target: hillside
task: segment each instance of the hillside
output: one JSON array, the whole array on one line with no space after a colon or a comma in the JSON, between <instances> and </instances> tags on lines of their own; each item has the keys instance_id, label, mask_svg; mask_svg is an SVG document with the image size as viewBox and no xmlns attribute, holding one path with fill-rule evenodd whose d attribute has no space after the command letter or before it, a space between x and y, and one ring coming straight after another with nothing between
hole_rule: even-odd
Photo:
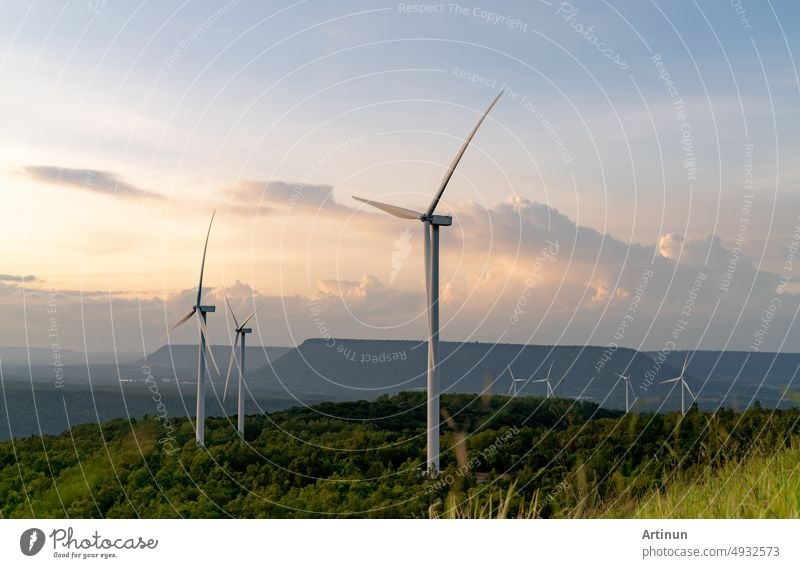
<instances>
[{"instance_id":1,"label":"hillside","mask_svg":"<svg viewBox=\"0 0 800 568\"><path fill-rule=\"evenodd\" d=\"M662 488L664 480L675 475L687 480L701 479L751 454L755 445L762 450L785 448L798 433L800 411L751 409L741 414L725 410L710 414L693 409L685 418L675 414L622 414L587 402L529 397L443 395L442 402L447 425L443 430L442 477L433 481L417 475L424 451L424 395L411 392L369 401L326 403L306 408L294 408L247 419L246 444L238 440L232 422L221 418L208 420L206 449L196 448L191 425L185 418L166 421L153 418L74 427L69 433L0 443L0 516L5 517L408 517L448 516L448 508L486 502L489 495L507 494L503 515L514 516L528 512L544 517L586 517L603 515L613 503L634 503ZM490 504L486 516L495 516Z\"/></svg>"},{"instance_id":2,"label":"hillside","mask_svg":"<svg viewBox=\"0 0 800 568\"><path fill-rule=\"evenodd\" d=\"M196 367L198 354L198 349L197 345L172 344L163 346L138 362L139 365L148 365L155 368L169 368L173 366L177 368ZM270 361L275 361L292 348L287 347L269 346L247 346L245 355L248 367L257 368L265 365ZM213 354L222 373L226 371L230 356L231 347L227 345L212 345Z\"/></svg>"},{"instance_id":3,"label":"hillside","mask_svg":"<svg viewBox=\"0 0 800 568\"><path fill-rule=\"evenodd\" d=\"M677 375L679 370L666 364L656 368L652 359L632 349L618 348L610 359L604 347L592 347L443 342L441 346L441 384L444 392L478 393L485 391L497 394L507 394L510 385L509 364L516 377L544 378L552 362L552 383L556 396L593 401L608 407L623 408L624 392L616 374L625 371L642 381L646 373L653 372L653 379L645 391L638 386L640 409L659 409L672 390L656 381ZM423 390L426 384L427 344L416 341L397 341L338 339L310 339L288 352L270 366L249 372L249 382L274 391L290 391L302 398L306 394L335 396L341 399L359 399L412 390ZM544 385L529 383L520 390L523 394L542 395L546 392ZM665 408L677 408L680 399L672 397Z\"/></svg>"}]
</instances>

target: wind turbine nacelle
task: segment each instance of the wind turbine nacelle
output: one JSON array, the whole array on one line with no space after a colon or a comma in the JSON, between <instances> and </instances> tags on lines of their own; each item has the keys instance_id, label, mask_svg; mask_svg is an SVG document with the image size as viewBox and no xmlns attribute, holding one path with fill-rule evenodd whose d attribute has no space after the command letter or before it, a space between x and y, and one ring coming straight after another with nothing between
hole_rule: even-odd
<instances>
[{"instance_id":1,"label":"wind turbine nacelle","mask_svg":"<svg viewBox=\"0 0 800 568\"><path fill-rule=\"evenodd\" d=\"M252 333L252 328L242 328L240 331L240 333L245 334Z\"/></svg>"},{"instance_id":2,"label":"wind turbine nacelle","mask_svg":"<svg viewBox=\"0 0 800 568\"><path fill-rule=\"evenodd\" d=\"M443 226L452 226L452 217L445 215L433 215L429 217L429 221L432 225Z\"/></svg>"},{"instance_id":3,"label":"wind turbine nacelle","mask_svg":"<svg viewBox=\"0 0 800 568\"><path fill-rule=\"evenodd\" d=\"M215 306L202 306L202 305L198 308L200 312L206 313L215 312Z\"/></svg>"}]
</instances>

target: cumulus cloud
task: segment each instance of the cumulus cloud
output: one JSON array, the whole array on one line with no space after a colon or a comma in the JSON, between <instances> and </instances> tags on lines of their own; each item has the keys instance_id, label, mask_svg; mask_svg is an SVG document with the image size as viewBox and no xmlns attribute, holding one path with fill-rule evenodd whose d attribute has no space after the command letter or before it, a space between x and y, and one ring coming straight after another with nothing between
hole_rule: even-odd
<instances>
[{"instance_id":1,"label":"cumulus cloud","mask_svg":"<svg viewBox=\"0 0 800 568\"><path fill-rule=\"evenodd\" d=\"M650 244L632 244L576 223L555 209L528 200L509 200L487 207L471 202L451 204L456 224L442 236L441 316L443 338L453 340L606 345L610 342L656 350L672 340L684 348L749 348L757 332L766 338L759 349L800 349L800 336L791 324L791 314L800 304L796 295L778 286L786 275L760 270L715 234L697 238L669 234ZM406 226L381 213L358 213L352 217L353 243L339 243L323 232L311 244L315 255L328 255L332 247L343 252L343 273L330 267L308 279L315 284L283 296L262 294L252 284L239 281L222 287L207 286L203 301L219 308L208 320L213 343L231 342L231 323L224 310L225 294L239 314L260 307L254 322L254 344L291 344L326 334L342 337L417 339L424 337L426 327L420 224L411 225L410 253L392 284L397 235ZM161 299L130 300L117 293L80 294L58 291L59 321L67 336L83 342L83 321L88 339L98 348L111 340L110 313L118 345L136 345L144 337L150 351L165 329L194 303L196 291L188 289ZM47 303L48 293L36 294L35 286L27 296L30 337L46 340L47 310L35 308L34 302ZM317 207L336 215L353 210L331 202L330 188L315 192ZM292 193L288 185L257 189L276 206ZM4 307L13 311L19 303L12 290L19 283L11 279L3 289ZM196 341L196 329L186 325L170 337L177 343ZM779 313L768 312L769 330L762 330L765 311L777 302L781 303ZM349 274L347 278L325 278L325 274ZM363 240L362 226L370 231L370 240ZM383 258L370 253L384 249ZM22 313L8 321L23 321ZM386 223L375 223L379 216L386 217Z\"/></svg>"},{"instance_id":2,"label":"cumulus cloud","mask_svg":"<svg viewBox=\"0 0 800 568\"><path fill-rule=\"evenodd\" d=\"M660 237L658 244L658 251L661 256L668 259L675 259L679 257L683 241L684 241L683 237L674 233L668 233Z\"/></svg>"},{"instance_id":3,"label":"cumulus cloud","mask_svg":"<svg viewBox=\"0 0 800 568\"><path fill-rule=\"evenodd\" d=\"M89 169L66 168L50 165L29 165L22 168L22 173L29 176L37 182L67 187L103 195L111 195L126 198L148 198L162 200L163 196L140 188L122 180L118 174L106 171Z\"/></svg>"},{"instance_id":4,"label":"cumulus cloud","mask_svg":"<svg viewBox=\"0 0 800 568\"><path fill-rule=\"evenodd\" d=\"M36 276L30 275L26 275L4 274L0 274L0 281L5 282L33 282L37 280Z\"/></svg>"},{"instance_id":5,"label":"cumulus cloud","mask_svg":"<svg viewBox=\"0 0 800 568\"><path fill-rule=\"evenodd\" d=\"M224 206L232 213L244 215L279 213L292 213L317 215L322 214L339 214L350 213L350 209L337 203L333 196L333 186L321 184L309 184L301 182L290 182L277 180L269 181L254 181L242 181L234 187L225 190L221 193L226 201Z\"/></svg>"}]
</instances>

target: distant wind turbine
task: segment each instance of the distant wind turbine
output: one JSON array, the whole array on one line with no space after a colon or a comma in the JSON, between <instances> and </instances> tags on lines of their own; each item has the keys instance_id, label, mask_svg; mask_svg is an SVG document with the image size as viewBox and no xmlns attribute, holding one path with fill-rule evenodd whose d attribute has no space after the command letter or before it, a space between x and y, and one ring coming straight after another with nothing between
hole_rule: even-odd
<instances>
[{"instance_id":1,"label":"distant wind turbine","mask_svg":"<svg viewBox=\"0 0 800 568\"><path fill-rule=\"evenodd\" d=\"M199 446L204 446L205 406L205 376L206 366L205 357L207 353L217 373L220 374L211 349L207 347L208 331L206 325L206 314L215 311L215 306L201 305L204 268L208 243L215 213L214 211L210 221L204 247L196 303L188 313L170 327L168 333L180 326L194 316L197 323L200 338L199 342L197 376L196 426L196 441Z\"/></svg>"},{"instance_id":2,"label":"distant wind turbine","mask_svg":"<svg viewBox=\"0 0 800 568\"><path fill-rule=\"evenodd\" d=\"M545 379L532 380L531 383L546 383L546 398L551 398L554 396L554 392L551 386L550 377L553 365L552 360Z\"/></svg>"},{"instance_id":3,"label":"distant wind turbine","mask_svg":"<svg viewBox=\"0 0 800 568\"><path fill-rule=\"evenodd\" d=\"M688 365L688 354L687 352L683 367L680 376L660 382L662 384L675 383L680 382L681 390L681 409L682 415L686 415L685 398L685 391L687 391L694 401L695 395L693 394L686 381L686 377L685 373Z\"/></svg>"},{"instance_id":4,"label":"distant wind turbine","mask_svg":"<svg viewBox=\"0 0 800 568\"><path fill-rule=\"evenodd\" d=\"M615 374L624 381L625 389L625 409L626 413L630 412L631 404L636 404L635 403L637 399L634 392L633 387L630 383L631 376L623 374ZM630 393L634 395L634 399L632 403L630 401L629 397Z\"/></svg>"},{"instance_id":5,"label":"distant wind turbine","mask_svg":"<svg viewBox=\"0 0 800 568\"><path fill-rule=\"evenodd\" d=\"M524 383L528 380L520 378L515 378L513 374L513 370L512 372L509 366L508 370L511 377L511 383L507 394L512 396L512 398L516 398L518 392L517 383ZM523 386L519 388L524 388L524 384Z\"/></svg>"},{"instance_id":6,"label":"distant wind turbine","mask_svg":"<svg viewBox=\"0 0 800 568\"><path fill-rule=\"evenodd\" d=\"M226 296L225 298L226 303L235 325L236 338L232 346L223 395L223 403L225 400L230 376L236 355L236 348L241 338L241 350L239 364L238 398L237 405L237 428L240 436L244 436L244 390L245 367L246 335L252 332L252 328L244 327L255 314L257 310L255 310L239 325L234 312Z\"/></svg>"},{"instance_id":7,"label":"distant wind turbine","mask_svg":"<svg viewBox=\"0 0 800 568\"><path fill-rule=\"evenodd\" d=\"M380 202L353 196L358 200L399 218L424 222L424 251L428 321L427 407L427 426L426 471L429 476L436 477L439 472L439 441L440 407L439 401L440 387L438 364L439 354L439 227L452 225L452 216L435 215L435 210L459 162L479 128L502 94L502 92L493 100L462 145L446 172L435 195L428 208L424 213Z\"/></svg>"}]
</instances>

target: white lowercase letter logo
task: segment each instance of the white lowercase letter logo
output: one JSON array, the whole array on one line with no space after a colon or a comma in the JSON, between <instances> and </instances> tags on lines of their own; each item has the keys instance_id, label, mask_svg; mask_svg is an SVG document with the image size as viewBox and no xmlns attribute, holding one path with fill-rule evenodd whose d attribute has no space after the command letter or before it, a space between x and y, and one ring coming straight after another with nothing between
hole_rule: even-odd
<instances>
[{"instance_id":1,"label":"white lowercase letter logo","mask_svg":"<svg viewBox=\"0 0 800 568\"><path fill-rule=\"evenodd\" d=\"M20 538L20 548L23 554L27 556L33 556L40 552L45 543L45 535L42 530L35 528L24 530Z\"/></svg>"}]
</instances>

